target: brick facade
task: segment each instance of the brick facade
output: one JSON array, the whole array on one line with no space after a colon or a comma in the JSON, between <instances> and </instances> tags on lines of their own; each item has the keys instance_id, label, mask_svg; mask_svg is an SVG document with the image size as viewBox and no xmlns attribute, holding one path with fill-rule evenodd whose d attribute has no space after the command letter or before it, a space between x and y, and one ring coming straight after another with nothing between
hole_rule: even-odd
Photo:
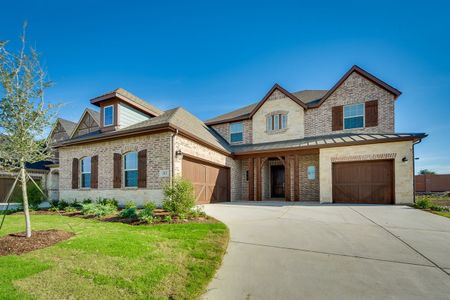
<instances>
[{"instance_id":1,"label":"brick facade","mask_svg":"<svg viewBox=\"0 0 450 300\"><path fill-rule=\"evenodd\" d=\"M306 110L305 115L305 137L312 136L332 134L336 134L348 131L354 132L377 133L394 133L394 95L385 90L366 78L354 72L343 83L320 107ZM350 130L332 131L332 106L345 105L365 102L378 99L378 126L355 130Z\"/></svg>"},{"instance_id":2,"label":"brick facade","mask_svg":"<svg viewBox=\"0 0 450 300\"><path fill-rule=\"evenodd\" d=\"M60 198L66 200L72 200L76 199L81 200L88 198L95 199L100 197L109 198L115 198L122 204L131 200L141 204L145 201L151 200L160 203L162 199L162 186L168 179L160 176L160 170L170 170L170 153L168 150L170 147L170 132L164 133L119 139L102 142L63 147L59 149L60 157L60 173L59 182ZM113 188L113 157L114 153L124 154L130 151L138 151L147 149L147 188ZM98 189L72 189L72 162L73 158L79 158L98 155Z\"/></svg>"},{"instance_id":3,"label":"brick facade","mask_svg":"<svg viewBox=\"0 0 450 300\"><path fill-rule=\"evenodd\" d=\"M251 144L253 141L253 136L252 121L250 120L245 120L241 121L243 124L243 142L234 143L230 143L234 145L243 144ZM230 142L230 123L224 123L222 124L212 125L212 128L216 130L229 144Z\"/></svg>"}]
</instances>

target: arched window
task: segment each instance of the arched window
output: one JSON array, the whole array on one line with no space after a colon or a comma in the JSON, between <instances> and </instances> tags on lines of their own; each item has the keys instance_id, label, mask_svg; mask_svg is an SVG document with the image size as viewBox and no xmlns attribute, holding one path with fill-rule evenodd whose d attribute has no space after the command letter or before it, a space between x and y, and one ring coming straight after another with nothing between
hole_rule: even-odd
<instances>
[{"instance_id":1,"label":"arched window","mask_svg":"<svg viewBox=\"0 0 450 300\"><path fill-rule=\"evenodd\" d=\"M127 187L137 187L138 185L138 157L137 152L129 152L123 155L124 159L123 158L124 164L124 186Z\"/></svg>"},{"instance_id":2,"label":"arched window","mask_svg":"<svg viewBox=\"0 0 450 300\"><path fill-rule=\"evenodd\" d=\"M81 188L90 188L91 184L91 157L84 157L86 158L82 158L80 163L81 165Z\"/></svg>"}]
</instances>

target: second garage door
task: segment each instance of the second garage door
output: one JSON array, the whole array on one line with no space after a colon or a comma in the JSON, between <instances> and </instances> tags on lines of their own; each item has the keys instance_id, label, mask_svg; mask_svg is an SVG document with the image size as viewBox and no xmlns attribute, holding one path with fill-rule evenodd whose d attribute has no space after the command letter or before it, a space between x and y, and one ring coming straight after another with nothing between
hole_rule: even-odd
<instances>
[{"instance_id":1,"label":"second garage door","mask_svg":"<svg viewBox=\"0 0 450 300\"><path fill-rule=\"evenodd\" d=\"M229 201L230 187L229 168L222 167L209 164L190 158L183 158L182 167L182 177L192 182L195 190L196 203L200 204Z\"/></svg>"},{"instance_id":2,"label":"second garage door","mask_svg":"<svg viewBox=\"0 0 450 300\"><path fill-rule=\"evenodd\" d=\"M374 161L348 162L333 163L333 202L338 203L356 203L379 204L394 204L394 181L393 160L376 160Z\"/></svg>"}]
</instances>

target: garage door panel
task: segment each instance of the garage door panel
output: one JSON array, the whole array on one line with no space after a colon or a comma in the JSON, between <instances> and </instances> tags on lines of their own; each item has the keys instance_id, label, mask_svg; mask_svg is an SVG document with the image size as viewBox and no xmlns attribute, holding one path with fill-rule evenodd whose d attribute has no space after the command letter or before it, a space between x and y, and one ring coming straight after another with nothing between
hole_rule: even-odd
<instances>
[{"instance_id":1,"label":"garage door panel","mask_svg":"<svg viewBox=\"0 0 450 300\"><path fill-rule=\"evenodd\" d=\"M333 202L340 203L357 203L380 204L390 204L394 203L393 166L393 161L389 160L383 160L379 161L349 162L333 163Z\"/></svg>"},{"instance_id":2,"label":"garage door panel","mask_svg":"<svg viewBox=\"0 0 450 300\"><path fill-rule=\"evenodd\" d=\"M183 158L182 167L182 177L192 182L194 186L195 191L196 203L201 204L208 203L229 201L229 170L228 168L211 165L196 160Z\"/></svg>"}]
</instances>

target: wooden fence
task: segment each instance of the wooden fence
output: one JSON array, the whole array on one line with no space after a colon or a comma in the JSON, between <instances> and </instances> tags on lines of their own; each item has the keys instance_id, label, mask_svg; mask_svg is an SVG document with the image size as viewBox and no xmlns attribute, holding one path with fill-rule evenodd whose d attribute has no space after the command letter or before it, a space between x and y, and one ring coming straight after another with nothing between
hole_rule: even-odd
<instances>
[{"instance_id":1,"label":"wooden fence","mask_svg":"<svg viewBox=\"0 0 450 300\"><path fill-rule=\"evenodd\" d=\"M434 175L436 174L427 174L423 175L415 175L415 188L416 192L441 192L450 191L450 174Z\"/></svg>"}]
</instances>

